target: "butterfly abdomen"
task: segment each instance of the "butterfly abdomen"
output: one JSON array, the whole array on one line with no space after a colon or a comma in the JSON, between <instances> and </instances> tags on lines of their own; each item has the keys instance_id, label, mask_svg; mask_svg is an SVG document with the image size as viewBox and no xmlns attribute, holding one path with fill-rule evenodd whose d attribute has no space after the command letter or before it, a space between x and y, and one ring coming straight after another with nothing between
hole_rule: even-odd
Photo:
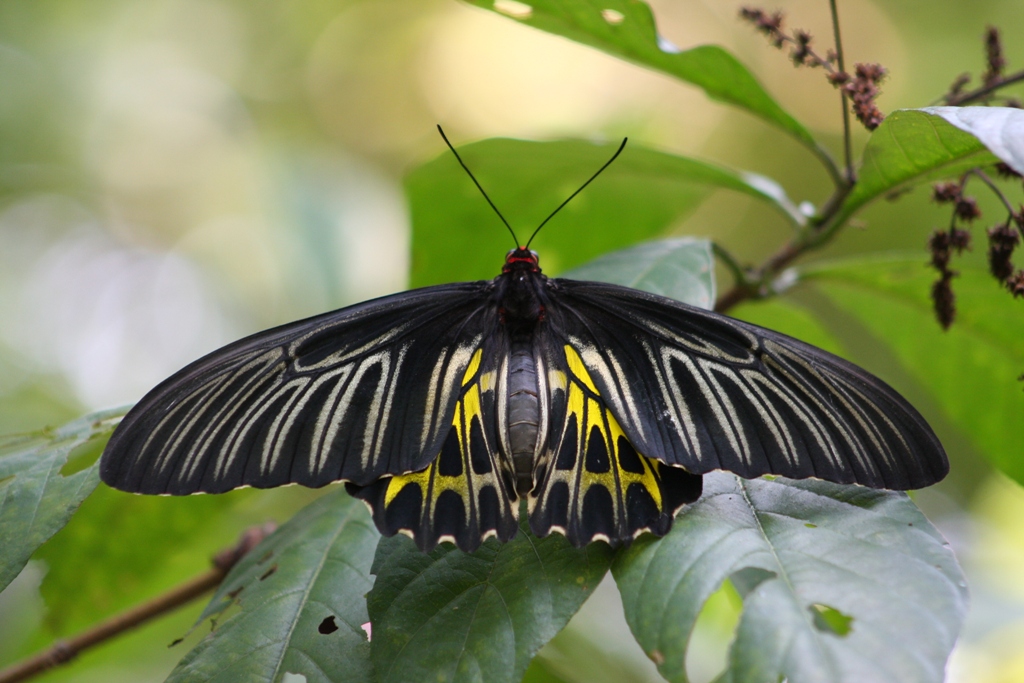
<instances>
[{"instance_id":1,"label":"butterfly abdomen","mask_svg":"<svg viewBox=\"0 0 1024 683\"><path fill-rule=\"evenodd\" d=\"M533 473L540 421L540 407L536 367L530 343L526 342L513 342L510 357L508 376L507 422L508 426L508 441L516 479L516 491L519 496L526 496L533 487Z\"/></svg>"}]
</instances>

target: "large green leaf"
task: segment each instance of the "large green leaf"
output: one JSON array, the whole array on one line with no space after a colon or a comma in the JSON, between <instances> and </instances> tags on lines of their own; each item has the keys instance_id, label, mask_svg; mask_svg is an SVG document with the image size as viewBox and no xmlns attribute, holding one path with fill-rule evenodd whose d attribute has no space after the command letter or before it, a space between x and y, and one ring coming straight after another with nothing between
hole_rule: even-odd
<instances>
[{"instance_id":1,"label":"large green leaf","mask_svg":"<svg viewBox=\"0 0 1024 683\"><path fill-rule=\"evenodd\" d=\"M471 555L446 544L425 555L409 539L400 535L380 541L373 569L377 579L367 601L373 625L372 655L379 680L400 683L411 681L484 681L491 683L519 681L536 652L564 626L605 575L614 553L605 543L594 543L582 549L573 548L564 537L554 534L542 539L531 536L524 518L519 534L505 545L492 538Z\"/></svg>"},{"instance_id":2,"label":"large green leaf","mask_svg":"<svg viewBox=\"0 0 1024 683\"><path fill-rule=\"evenodd\" d=\"M929 392L946 415L996 467L1020 483L1024 483L1024 459L1020 445L1024 442L1024 393L1016 379L1024 369L1024 320L1020 302L1012 299L985 270L965 259L954 266L961 274L953 281L958 311L956 321L948 331L942 331L936 323L929 294L936 273L923 265L924 256L916 254L907 257L849 261L821 265L804 273L804 278L825 294L834 305L853 316L889 346L914 379Z\"/></svg>"},{"instance_id":3,"label":"large green leaf","mask_svg":"<svg viewBox=\"0 0 1024 683\"><path fill-rule=\"evenodd\" d=\"M564 274L568 278L613 283L654 293L708 309L713 306L715 298L714 261L710 242L704 239L686 238L677 238L647 242L603 256Z\"/></svg>"},{"instance_id":4,"label":"large green leaf","mask_svg":"<svg viewBox=\"0 0 1024 683\"><path fill-rule=\"evenodd\" d=\"M369 647L362 625L369 621L364 596L373 583L369 575L375 545L379 537L365 507L339 489L310 504L242 559L231 571L200 618L200 622L236 606L241 609L219 622L214 631L182 660L167 680L193 683L209 681L279 681L285 672L303 675L308 683L371 682L373 678Z\"/></svg>"},{"instance_id":5,"label":"large green leaf","mask_svg":"<svg viewBox=\"0 0 1024 683\"><path fill-rule=\"evenodd\" d=\"M0 559L0 590L7 586L20 572L34 552L65 525L82 502L95 488L99 481L96 463L67 477L61 473L72 451L90 441L98 442L108 436L125 411L120 409L90 414L61 427L28 434L7 436L0 439Z\"/></svg>"},{"instance_id":6,"label":"large green leaf","mask_svg":"<svg viewBox=\"0 0 1024 683\"><path fill-rule=\"evenodd\" d=\"M817 146L811 134L772 98L749 71L730 53L718 46L708 45L682 50L659 35L651 7L639 0L534 0L513 4L492 0L467 0L471 4L512 16L521 23L574 40L636 63L668 74L702 88L711 98L740 107L782 129L816 151ZM509 13L510 5L522 11Z\"/></svg>"},{"instance_id":7,"label":"large green leaf","mask_svg":"<svg viewBox=\"0 0 1024 683\"><path fill-rule=\"evenodd\" d=\"M589 187L569 203L533 242L546 272L554 273L582 264L604 253L661 233L698 206L715 187L742 192L770 203L795 223L804 220L779 186L766 178L629 144L620 157ZM405 182L413 220L412 286L457 280L491 279L499 272L504 254L514 245L510 235L453 156L447 152L411 172ZM550 213L613 154L616 145L573 140L542 143L509 139L490 139L462 147L459 152L523 241Z\"/></svg>"},{"instance_id":8,"label":"large green leaf","mask_svg":"<svg viewBox=\"0 0 1024 683\"><path fill-rule=\"evenodd\" d=\"M941 118L954 126L976 137L997 157L1020 173L1024 173L1024 113L1021 109L1006 107L943 107L926 107L922 111Z\"/></svg>"},{"instance_id":9,"label":"large green leaf","mask_svg":"<svg viewBox=\"0 0 1024 683\"><path fill-rule=\"evenodd\" d=\"M837 221L843 221L868 202L904 187L944 177L957 175L973 167L990 165L999 160L977 137L949 123L945 119L926 110L899 110L889 115L871 136L864 151L859 180L844 202L837 217Z\"/></svg>"},{"instance_id":10,"label":"large green leaf","mask_svg":"<svg viewBox=\"0 0 1024 683\"><path fill-rule=\"evenodd\" d=\"M841 682L941 683L944 669L967 609L966 584L950 548L905 494L810 480L799 482L781 479L744 480L726 472L706 475L702 498L679 515L671 532L659 542L644 537L618 555L613 567L630 627L644 649L670 681L686 681L685 654L693 626L704 602L728 577L744 597L744 608L729 655L726 680L740 682L836 683Z\"/></svg>"}]
</instances>

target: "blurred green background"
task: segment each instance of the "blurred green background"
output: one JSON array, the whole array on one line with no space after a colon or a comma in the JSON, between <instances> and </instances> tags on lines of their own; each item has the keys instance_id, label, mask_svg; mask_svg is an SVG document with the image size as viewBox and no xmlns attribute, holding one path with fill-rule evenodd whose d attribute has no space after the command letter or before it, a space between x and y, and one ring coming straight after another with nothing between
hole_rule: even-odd
<instances>
[{"instance_id":1,"label":"blurred green background","mask_svg":"<svg viewBox=\"0 0 1024 683\"><path fill-rule=\"evenodd\" d=\"M132 402L163 378L206 351L258 329L405 288L410 280L412 234L402 179L445 149L433 126L440 122L456 145L491 137L611 141L626 135L640 144L772 176L798 201L822 202L832 186L809 152L753 117L714 102L693 87L453 0L7 0L0 5L0 433L55 425L89 410ZM101 487L0 598L0 666L194 575L246 525L286 517L318 493L294 489L178 499L130 497ZM955 463L951 478L916 498L953 544L970 578L973 602L967 628L948 668L950 682L1024 682L1024 491L995 473L949 425L937 424ZM883 111L932 104L959 73L982 71L985 26L1000 26L1011 71L1024 67L1024 5L1017 0L840 0L847 62L881 62L891 71L879 103ZM745 62L779 101L835 152L841 145L838 98L819 72L797 69L737 17L739 3L714 0L651 1L662 34L679 46L720 43ZM573 624L546 649L529 675L533 680L660 681L626 630L613 583L606 582ZM158 681L202 634L204 625L173 649L201 608L197 604L42 677L54 681ZM923 189L868 207L818 259L892 250L917 252L924 268L926 236L950 217ZM791 234L783 217L750 197L718 190L671 229L670 234L710 236L745 261L761 261ZM723 590L706 609L688 665L694 682L709 681L722 666L739 599ZM502 228L497 221L480 225L482 252L464 231L453 234L451 275L443 277L444 264L429 264L434 280L470 270L497 273L504 251L491 251ZM827 1L795 0L770 4L816 36L822 51L831 44ZM886 358L870 364L871 334L841 315L827 317L828 328L858 360L885 376ZM500 205L515 226L532 226L534 208ZM813 311L815 294L795 289L791 297ZM994 198L979 191L982 208L999 217ZM446 197L436 196L431 211L444 217ZM758 304L735 312L756 321ZM473 160L500 168L500 156ZM573 235L582 245L601 236ZM980 245L967 260L983 262ZM620 231L633 236L627 215ZM867 136L857 127L855 146Z\"/></svg>"}]
</instances>

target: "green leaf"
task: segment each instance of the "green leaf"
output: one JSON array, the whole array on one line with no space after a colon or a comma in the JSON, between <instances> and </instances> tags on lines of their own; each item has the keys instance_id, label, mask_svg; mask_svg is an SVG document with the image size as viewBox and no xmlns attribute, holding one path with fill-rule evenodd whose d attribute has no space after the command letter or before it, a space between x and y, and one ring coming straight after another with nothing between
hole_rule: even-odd
<instances>
[{"instance_id":1,"label":"green leaf","mask_svg":"<svg viewBox=\"0 0 1024 683\"><path fill-rule=\"evenodd\" d=\"M217 624L216 629L182 660L167 680L194 683L204 681L279 681L285 672L303 675L309 683L373 681L369 647L362 625L369 621L364 596L373 583L369 575L374 547L379 537L363 504L338 489L309 505L248 554L230 572L199 619L200 623L238 606Z\"/></svg>"},{"instance_id":2,"label":"green leaf","mask_svg":"<svg viewBox=\"0 0 1024 683\"><path fill-rule=\"evenodd\" d=\"M905 494L811 480L797 482L780 478L747 480L720 471L705 476L703 497L678 516L671 532L659 542L643 538L618 555L613 567L630 627L644 649L670 681L685 681L685 650L701 605L729 577L744 599L744 608L729 655L727 681L862 682L939 683L967 609L967 586L949 546ZM830 609L841 614L847 626L831 625L819 616Z\"/></svg>"},{"instance_id":3,"label":"green leaf","mask_svg":"<svg viewBox=\"0 0 1024 683\"><path fill-rule=\"evenodd\" d=\"M974 136L986 146L988 150L1019 173L1024 174L1024 111L1015 108L1003 107L952 107L944 106L924 108L920 111L939 117L956 127Z\"/></svg>"},{"instance_id":4,"label":"green leaf","mask_svg":"<svg viewBox=\"0 0 1024 683\"><path fill-rule=\"evenodd\" d=\"M572 201L539 234L533 245L541 255L541 267L554 274L636 241L661 233L697 207L714 188L732 189L767 201L796 224L805 220L777 184L761 176L731 170L704 162L631 145L594 183ZM512 245L511 237L455 158L447 152L409 173L405 183L413 221L411 285L418 286L456 280L491 279L499 272L503 256ZM614 153L615 146L575 140L536 142L508 139L491 139L460 147L460 154L516 231L520 241L525 241L536 227Z\"/></svg>"},{"instance_id":5,"label":"green leaf","mask_svg":"<svg viewBox=\"0 0 1024 683\"><path fill-rule=\"evenodd\" d=\"M485 681L495 683L519 681L536 652L562 628L601 581L609 566L614 552L601 542L577 550L565 538L554 533L540 540L530 535L525 518L515 539L504 544L490 538L476 553L466 554L445 543L427 555L419 551L410 539L400 535L380 541L373 569L377 579L367 601L373 625L372 656L379 680L401 683L408 681Z\"/></svg>"},{"instance_id":6,"label":"green leaf","mask_svg":"<svg viewBox=\"0 0 1024 683\"><path fill-rule=\"evenodd\" d=\"M945 414L998 469L1024 485L1024 460L1021 456L1021 445L1024 441L1024 393L1016 379L1024 369L1024 322L1019 301L1015 301L981 266L965 259L953 265L961 275L953 280L958 312L953 326L944 333L935 321L930 293L936 273L924 265L924 255L914 254L907 257L847 261L822 265L804 272L804 281L812 284L836 306L852 315L888 345L912 377L928 391Z\"/></svg>"},{"instance_id":7,"label":"green leaf","mask_svg":"<svg viewBox=\"0 0 1024 683\"><path fill-rule=\"evenodd\" d=\"M563 36L633 62L665 73L700 87L713 99L739 107L782 129L817 152L817 145L810 133L778 104L764 89L752 74L730 53L718 46L708 45L682 50L659 35L651 7L639 0L533 0L514 4L497 0L466 0L471 4L510 16L522 23L547 32ZM509 11L513 7L522 11Z\"/></svg>"},{"instance_id":8,"label":"green leaf","mask_svg":"<svg viewBox=\"0 0 1024 683\"><path fill-rule=\"evenodd\" d=\"M0 437L0 570L0 590L7 586L20 572L34 552L65 525L82 502L95 488L99 481L96 464L66 476L62 472L72 451L86 443L107 437L126 410L120 409L93 413L58 428L33 433Z\"/></svg>"},{"instance_id":9,"label":"green leaf","mask_svg":"<svg viewBox=\"0 0 1024 683\"><path fill-rule=\"evenodd\" d=\"M939 178L957 175L973 167L990 165L999 160L977 137L949 123L941 117L924 110L908 110L897 110L889 115L870 137L863 154L859 180L845 200L836 218L841 223L869 201L905 187Z\"/></svg>"},{"instance_id":10,"label":"green leaf","mask_svg":"<svg viewBox=\"0 0 1024 683\"><path fill-rule=\"evenodd\" d=\"M605 255L564 274L567 278L613 283L654 293L707 309L713 308L715 299L714 261L710 242L704 239L688 238L675 238L648 242Z\"/></svg>"}]
</instances>

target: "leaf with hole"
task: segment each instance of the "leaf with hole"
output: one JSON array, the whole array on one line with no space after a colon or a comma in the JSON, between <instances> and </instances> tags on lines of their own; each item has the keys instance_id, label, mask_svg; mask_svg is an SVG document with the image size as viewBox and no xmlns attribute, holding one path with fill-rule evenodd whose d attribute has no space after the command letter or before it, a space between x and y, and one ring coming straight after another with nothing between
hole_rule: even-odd
<instances>
[{"instance_id":1,"label":"leaf with hole","mask_svg":"<svg viewBox=\"0 0 1024 683\"><path fill-rule=\"evenodd\" d=\"M726 681L848 682L939 683L944 679L944 665L962 624L967 606L966 584L950 548L905 494L832 484L818 480L792 481L781 478L744 480L727 473L706 474L704 497L679 515L671 532L659 542L643 538L618 555L612 569L622 595L626 615L634 635L668 681L686 681L685 661L687 644L704 602L728 578L743 597L743 611L729 654Z\"/></svg>"},{"instance_id":2,"label":"leaf with hole","mask_svg":"<svg viewBox=\"0 0 1024 683\"><path fill-rule=\"evenodd\" d=\"M308 683L373 682L369 645L362 627L368 620L364 596L373 584L369 572L378 535L364 505L338 489L314 501L240 560L224 580L198 622L214 617L216 628L182 659L167 681L263 681L275 683L286 673L301 674Z\"/></svg>"},{"instance_id":3,"label":"leaf with hole","mask_svg":"<svg viewBox=\"0 0 1024 683\"><path fill-rule=\"evenodd\" d=\"M713 99L739 107L778 127L817 152L817 145L811 134L770 96L747 68L730 53L716 45L705 45L683 50L659 34L653 13L649 5L639 0L534 0L510 3L505 0L466 0L471 4L509 16L523 24L585 44L700 87Z\"/></svg>"}]
</instances>

